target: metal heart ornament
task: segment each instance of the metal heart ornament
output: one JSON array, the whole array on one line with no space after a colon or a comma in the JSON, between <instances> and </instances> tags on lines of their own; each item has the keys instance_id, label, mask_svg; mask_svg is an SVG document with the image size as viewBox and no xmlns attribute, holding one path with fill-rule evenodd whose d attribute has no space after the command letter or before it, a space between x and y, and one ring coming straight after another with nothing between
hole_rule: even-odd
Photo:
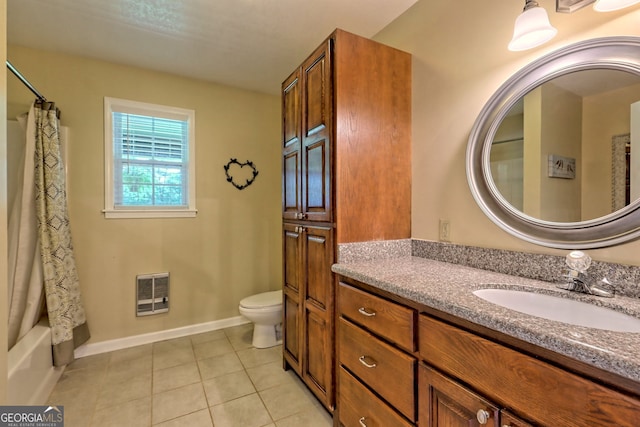
<instances>
[{"instance_id":1,"label":"metal heart ornament","mask_svg":"<svg viewBox=\"0 0 640 427\"><path fill-rule=\"evenodd\" d=\"M245 188L252 184L259 173L254 164L254 163L248 160L243 163L238 162L236 158L232 158L224 167L228 183L229 182L235 187L240 190Z\"/></svg>"}]
</instances>

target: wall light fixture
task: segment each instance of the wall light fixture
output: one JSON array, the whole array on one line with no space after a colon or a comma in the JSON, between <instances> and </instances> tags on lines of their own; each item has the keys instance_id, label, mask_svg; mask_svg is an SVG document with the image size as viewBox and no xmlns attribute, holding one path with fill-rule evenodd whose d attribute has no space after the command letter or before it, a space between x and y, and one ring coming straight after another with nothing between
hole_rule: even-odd
<instances>
[{"instance_id":1,"label":"wall light fixture","mask_svg":"<svg viewBox=\"0 0 640 427\"><path fill-rule=\"evenodd\" d=\"M618 10L624 8L631 6L640 2L640 0L597 0L593 7L595 11L602 12L606 12Z\"/></svg>"},{"instance_id":2,"label":"wall light fixture","mask_svg":"<svg viewBox=\"0 0 640 427\"><path fill-rule=\"evenodd\" d=\"M513 37L507 48L512 51L520 51L530 49L538 46L552 39L557 33L557 29L551 26L547 13L535 0L526 0L523 12L517 17L514 27Z\"/></svg>"},{"instance_id":3,"label":"wall light fixture","mask_svg":"<svg viewBox=\"0 0 640 427\"><path fill-rule=\"evenodd\" d=\"M525 6L522 13L516 19L513 36L507 48L512 51L520 51L530 49L541 45L552 39L557 34L557 30L551 25L546 11L534 0L525 0ZM607 12L622 9L640 3L640 0L556 0L556 12L567 13L572 13L590 4L595 3L593 9L599 12Z\"/></svg>"}]
</instances>

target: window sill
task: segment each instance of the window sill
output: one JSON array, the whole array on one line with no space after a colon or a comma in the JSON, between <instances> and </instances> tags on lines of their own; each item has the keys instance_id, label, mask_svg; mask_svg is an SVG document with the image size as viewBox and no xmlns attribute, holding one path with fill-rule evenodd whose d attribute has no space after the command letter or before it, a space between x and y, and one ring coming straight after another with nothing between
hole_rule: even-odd
<instances>
[{"instance_id":1,"label":"window sill","mask_svg":"<svg viewBox=\"0 0 640 427\"><path fill-rule=\"evenodd\" d=\"M109 210L105 209L103 212L106 219L135 219L168 218L195 218L197 214L197 209L169 209L161 210L127 209Z\"/></svg>"}]
</instances>

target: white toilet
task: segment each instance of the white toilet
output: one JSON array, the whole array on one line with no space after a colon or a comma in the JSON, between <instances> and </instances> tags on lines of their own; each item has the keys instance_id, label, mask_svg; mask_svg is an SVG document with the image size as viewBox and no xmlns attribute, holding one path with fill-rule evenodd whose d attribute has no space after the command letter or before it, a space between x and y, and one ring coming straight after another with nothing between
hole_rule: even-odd
<instances>
[{"instance_id":1,"label":"white toilet","mask_svg":"<svg viewBox=\"0 0 640 427\"><path fill-rule=\"evenodd\" d=\"M252 345L257 348L265 348L272 347L281 343L282 304L282 290L277 290L253 295L245 298L240 301L239 310L242 315L254 323L254 327Z\"/></svg>"}]
</instances>

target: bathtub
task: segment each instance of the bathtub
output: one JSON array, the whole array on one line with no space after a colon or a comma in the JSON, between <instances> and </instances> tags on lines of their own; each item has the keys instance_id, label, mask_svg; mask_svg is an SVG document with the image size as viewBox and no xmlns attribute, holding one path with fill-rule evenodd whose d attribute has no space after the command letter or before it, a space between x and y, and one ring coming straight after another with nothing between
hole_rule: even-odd
<instances>
[{"instance_id":1,"label":"bathtub","mask_svg":"<svg viewBox=\"0 0 640 427\"><path fill-rule=\"evenodd\" d=\"M12 405L44 405L48 397L64 370L64 367L57 368L53 366L50 329L46 320L42 320L21 339L8 353L8 381L7 404Z\"/></svg>"}]
</instances>

